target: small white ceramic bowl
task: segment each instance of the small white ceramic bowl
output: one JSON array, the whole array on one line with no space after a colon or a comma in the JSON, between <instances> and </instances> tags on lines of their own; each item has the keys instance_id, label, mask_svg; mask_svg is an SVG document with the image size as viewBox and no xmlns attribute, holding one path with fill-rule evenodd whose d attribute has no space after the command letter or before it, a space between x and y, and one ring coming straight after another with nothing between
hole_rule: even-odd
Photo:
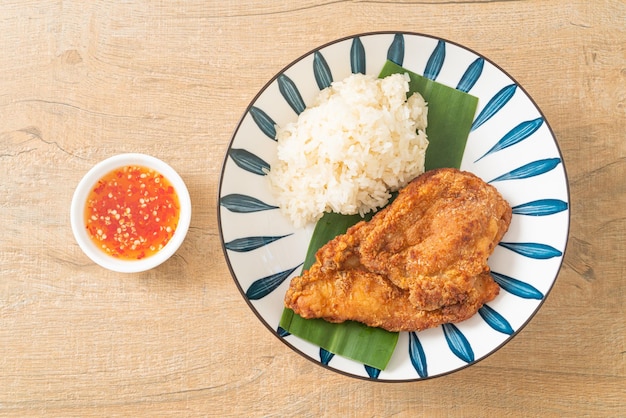
<instances>
[{"instance_id":1,"label":"small white ceramic bowl","mask_svg":"<svg viewBox=\"0 0 626 418\"><path fill-rule=\"evenodd\" d=\"M116 272L131 273L149 270L161 264L171 257L178 249L182 243L187 233L191 218L191 203L189 194L185 183L175 170L164 162L154 157L137 153L128 153L114 156L102 161L89 170L79 183L73 195L70 212L71 224L74 236L84 253L93 261L103 267ZM95 244L89 236L86 227L84 217L86 201L95 184L104 176L115 169L129 165L141 166L155 170L164 176L172 185L177 193L180 205L180 214L178 224L172 237L164 247L154 254L140 260L126 260L117 258L107 254L99 248Z\"/></svg>"}]
</instances>

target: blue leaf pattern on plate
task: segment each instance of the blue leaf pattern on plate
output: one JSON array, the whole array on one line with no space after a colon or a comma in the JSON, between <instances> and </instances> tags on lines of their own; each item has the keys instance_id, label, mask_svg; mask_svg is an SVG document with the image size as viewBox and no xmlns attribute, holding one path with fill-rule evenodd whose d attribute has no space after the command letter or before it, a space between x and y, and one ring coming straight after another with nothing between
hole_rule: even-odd
<instances>
[{"instance_id":1,"label":"blue leaf pattern on plate","mask_svg":"<svg viewBox=\"0 0 626 418\"><path fill-rule=\"evenodd\" d=\"M546 216L561 212L568 209L568 203L558 199L541 199L538 200L519 205L512 208L512 213L520 215L541 216Z\"/></svg>"},{"instance_id":2,"label":"blue leaf pattern on plate","mask_svg":"<svg viewBox=\"0 0 626 418\"><path fill-rule=\"evenodd\" d=\"M472 124L471 131L475 130L496 114L501 109L502 109L515 93L517 86L516 84L512 84L505 87L493 96Z\"/></svg>"},{"instance_id":3,"label":"blue leaf pattern on plate","mask_svg":"<svg viewBox=\"0 0 626 418\"><path fill-rule=\"evenodd\" d=\"M543 123L543 119L542 117L533 120L522 122L511 130L486 153L481 157L474 162L476 162L488 155L512 146L526 139L539 129Z\"/></svg>"},{"instance_id":4,"label":"blue leaf pattern on plate","mask_svg":"<svg viewBox=\"0 0 626 418\"><path fill-rule=\"evenodd\" d=\"M350 52L351 72L354 74L359 73L366 74L366 56L364 48L362 43L359 37L355 37L352 42Z\"/></svg>"},{"instance_id":5,"label":"blue leaf pattern on plate","mask_svg":"<svg viewBox=\"0 0 626 418\"><path fill-rule=\"evenodd\" d=\"M443 324L442 326L447 343L452 352L460 359L468 363L474 361L474 354L470 344L466 338L456 326L452 324Z\"/></svg>"},{"instance_id":6,"label":"blue leaf pattern on plate","mask_svg":"<svg viewBox=\"0 0 626 418\"><path fill-rule=\"evenodd\" d=\"M562 252L551 246L539 243L523 243L501 242L498 244L503 247L511 250L523 256L535 259L548 259L561 256Z\"/></svg>"},{"instance_id":7,"label":"blue leaf pattern on plate","mask_svg":"<svg viewBox=\"0 0 626 418\"><path fill-rule=\"evenodd\" d=\"M484 58L477 58L468 68L462 77L458 84L456 88L461 91L465 92L469 92L476 82L481 76L484 65Z\"/></svg>"},{"instance_id":8,"label":"blue leaf pattern on plate","mask_svg":"<svg viewBox=\"0 0 626 418\"><path fill-rule=\"evenodd\" d=\"M515 169L492 180L489 182L494 182L508 180L524 179L543 174L552 170L561 162L561 158L550 158L535 161Z\"/></svg>"},{"instance_id":9,"label":"blue leaf pattern on plate","mask_svg":"<svg viewBox=\"0 0 626 418\"><path fill-rule=\"evenodd\" d=\"M364 365L366 371L370 378L375 379L377 379L378 378L381 371L382 370L366 365Z\"/></svg>"},{"instance_id":10,"label":"blue leaf pattern on plate","mask_svg":"<svg viewBox=\"0 0 626 418\"><path fill-rule=\"evenodd\" d=\"M509 335L513 335L514 331L509 323L505 318L492 308L485 304L479 309L478 313L485 321L490 327L497 331Z\"/></svg>"},{"instance_id":11,"label":"blue leaf pattern on plate","mask_svg":"<svg viewBox=\"0 0 626 418\"><path fill-rule=\"evenodd\" d=\"M298 115L305 110L306 106L301 96L297 87L290 78L283 74L281 74L277 80L280 92L283 97L289 105Z\"/></svg>"},{"instance_id":12,"label":"blue leaf pattern on plate","mask_svg":"<svg viewBox=\"0 0 626 418\"><path fill-rule=\"evenodd\" d=\"M412 364L415 369L420 377L424 378L428 376L427 366L427 362L425 354L416 332L409 332L409 356Z\"/></svg>"},{"instance_id":13,"label":"blue leaf pattern on plate","mask_svg":"<svg viewBox=\"0 0 626 418\"><path fill-rule=\"evenodd\" d=\"M265 176L270 169L270 165L266 162L254 154L244 149L231 149L229 152L230 157L232 158L236 165L245 170L254 174Z\"/></svg>"},{"instance_id":14,"label":"blue leaf pattern on plate","mask_svg":"<svg viewBox=\"0 0 626 418\"><path fill-rule=\"evenodd\" d=\"M249 112L254 121L263 133L272 140L276 141L276 132L275 123L264 111L259 108L252 106Z\"/></svg>"},{"instance_id":15,"label":"blue leaf pattern on plate","mask_svg":"<svg viewBox=\"0 0 626 418\"><path fill-rule=\"evenodd\" d=\"M225 196L220 199L220 204L232 212L239 213L252 213L267 210L278 209L278 206L270 205L250 196L234 193L236 194L230 194Z\"/></svg>"},{"instance_id":16,"label":"blue leaf pattern on plate","mask_svg":"<svg viewBox=\"0 0 626 418\"><path fill-rule=\"evenodd\" d=\"M288 336L291 335L290 333L283 328L279 326L277 328L277 334L281 337L283 338Z\"/></svg>"},{"instance_id":17,"label":"blue leaf pattern on plate","mask_svg":"<svg viewBox=\"0 0 626 418\"><path fill-rule=\"evenodd\" d=\"M224 244L227 249L238 252L248 252L264 246L290 235L289 233L288 235L278 236L260 236L239 238Z\"/></svg>"},{"instance_id":18,"label":"blue leaf pattern on plate","mask_svg":"<svg viewBox=\"0 0 626 418\"><path fill-rule=\"evenodd\" d=\"M381 34L368 34L341 40L342 48L329 50L324 46L312 52L276 76L275 84L266 86L249 106L250 118L243 119L233 137L225 160L229 160L220 180L220 194L229 191L240 192L222 196L219 201L220 237L229 266L241 261L254 266L274 266L267 270L247 270L243 276L233 272L233 277L249 302L278 296L280 289L303 265L291 268L291 263L278 267L269 260L258 260L264 254L263 245L272 250L271 256L283 259L273 251L287 241L270 244L288 235L279 238L271 227L278 211L258 215L254 213L278 209L265 191L255 190L247 172L266 176L271 166L260 157L266 155L258 147L274 147L264 136L276 141L278 126L273 119L276 110L268 105L260 109L258 103L288 104L297 116L305 110L310 91L294 81L315 79L318 88L325 88L345 71L349 60L351 73L366 73L368 65L375 65L385 57L399 65L411 62L425 63L424 76L433 80L438 79L452 61L468 63L455 87L461 91L475 94L484 105L473 122L471 130L481 129L481 137L491 138L471 150L475 159L491 147L479 160L490 154L489 164L494 160L501 169L495 172L492 182L533 178L529 180L510 183L506 186L541 190L542 175L550 171L549 180L557 180L564 195L533 195L511 209L516 216L547 216L568 210L566 170L559 170L557 165L564 164L557 152L545 150L556 145L552 132L534 136L532 142L546 140L536 151L525 149L531 142L523 143L518 149L531 155L513 167L508 157L513 151L497 153L526 139L543 126L541 112L527 96L523 89L512 81L494 84L498 78L482 77L487 69L498 72L499 68L485 67L487 60L469 51L461 55L444 40L425 36L392 32ZM474 333L465 336L454 324L444 324L440 333L425 334L414 332L408 334L408 345L395 354L401 362L403 371L392 368L382 375L390 380L423 379L454 371L463 364L475 362L480 357L473 352ZM524 311L523 323L531 319L538 309L523 299L544 300L544 294L529 283L492 271L492 276L512 302L519 303L513 307L498 305L498 311L486 304L478 311L481 318L474 324L480 328L480 338L489 338L498 333L503 333L496 345L488 347L489 353L498 349L504 336L507 340L516 333L507 319L517 318L517 309ZM501 242L507 257L512 257L514 266L507 273L516 277L527 277L518 270L532 257L539 260L562 256L564 249L546 245L531 232L525 243ZM319 347L319 355L304 354L312 360L349 375L379 379L381 370L361 364L347 366L341 361L333 360L334 354ZM444 338L452 354L462 360L443 365L427 350L432 341L441 347ZM267 307L265 303L254 303L250 307L270 327L280 306ZM269 228L255 236L247 236L245 226L236 224L240 221L261 222ZM553 263L548 261L541 289L547 293L555 281ZM281 338L289 337L291 333L274 324L275 334ZM555 226L566 224L563 216L554 216ZM222 228L232 237L241 237L225 243ZM285 105L281 118L294 119ZM299 343L294 339L294 350L300 351ZM405 370L406 360L410 360L412 366ZM412 49L416 38L419 50Z\"/></svg>"},{"instance_id":19,"label":"blue leaf pattern on plate","mask_svg":"<svg viewBox=\"0 0 626 418\"><path fill-rule=\"evenodd\" d=\"M301 264L291 269L268 276L257 280L250 286L246 292L246 296L251 300L257 300L265 297L281 285L281 283L303 264Z\"/></svg>"},{"instance_id":20,"label":"blue leaf pattern on plate","mask_svg":"<svg viewBox=\"0 0 626 418\"><path fill-rule=\"evenodd\" d=\"M334 356L335 354L328 351L323 348L320 348L319 353L320 358L320 362L325 365L328 365Z\"/></svg>"},{"instance_id":21,"label":"blue leaf pattern on plate","mask_svg":"<svg viewBox=\"0 0 626 418\"><path fill-rule=\"evenodd\" d=\"M402 34L395 34L392 42L388 50L387 55L387 59L395 63L400 66L402 66L405 52L404 47L404 38Z\"/></svg>"},{"instance_id":22,"label":"blue leaf pattern on plate","mask_svg":"<svg viewBox=\"0 0 626 418\"><path fill-rule=\"evenodd\" d=\"M544 296L538 289L527 283L499 273L492 271L491 274L493 278L500 287L513 295L526 299L542 300Z\"/></svg>"},{"instance_id":23,"label":"blue leaf pattern on plate","mask_svg":"<svg viewBox=\"0 0 626 418\"><path fill-rule=\"evenodd\" d=\"M321 90L330 86L333 81L332 73L327 63L322 54L318 51L314 52L313 66L313 70L316 81L319 88Z\"/></svg>"},{"instance_id":24,"label":"blue leaf pattern on plate","mask_svg":"<svg viewBox=\"0 0 626 418\"><path fill-rule=\"evenodd\" d=\"M440 72L444 62L445 58L445 41L439 40L436 47L431 55L428 60L424 72L424 77L435 81Z\"/></svg>"}]
</instances>

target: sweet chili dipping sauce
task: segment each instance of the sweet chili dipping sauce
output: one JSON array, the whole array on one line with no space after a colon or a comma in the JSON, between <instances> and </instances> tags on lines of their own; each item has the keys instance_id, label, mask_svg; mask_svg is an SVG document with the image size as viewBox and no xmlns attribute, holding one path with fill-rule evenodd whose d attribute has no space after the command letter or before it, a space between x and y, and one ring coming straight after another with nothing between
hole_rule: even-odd
<instances>
[{"instance_id":1,"label":"sweet chili dipping sauce","mask_svg":"<svg viewBox=\"0 0 626 418\"><path fill-rule=\"evenodd\" d=\"M151 256L164 247L172 237L178 224L180 213L179 200L174 188L164 176L154 170L141 166L126 166L114 170L102 177L90 192L86 205L85 222L88 233L97 246L110 255L121 259L136 260Z\"/></svg>"}]
</instances>

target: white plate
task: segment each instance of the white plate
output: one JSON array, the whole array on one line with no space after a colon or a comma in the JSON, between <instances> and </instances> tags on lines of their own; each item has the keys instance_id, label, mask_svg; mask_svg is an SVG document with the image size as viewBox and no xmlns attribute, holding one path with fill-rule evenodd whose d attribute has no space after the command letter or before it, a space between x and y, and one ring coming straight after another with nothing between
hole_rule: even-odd
<instances>
[{"instance_id":1,"label":"white plate","mask_svg":"<svg viewBox=\"0 0 626 418\"><path fill-rule=\"evenodd\" d=\"M390 32L363 34L334 41L306 54L286 67L265 85L246 110L234 134L223 164L219 190L218 222L225 256L235 282L251 309L272 333L297 352L324 367L354 377L384 381L402 381L424 379L443 375L469 366L496 351L521 330L536 313L553 286L561 265L569 231L569 193L565 168L556 140L544 116L522 87L493 62L458 44L422 34ZM416 333L401 333L396 349L387 368L381 371L338 356L331 356L322 349L285 332L278 327L283 307L283 298L291 278L300 273L313 228L294 229L277 208L263 170L276 160L275 127L295 120L303 105L310 102L325 85L323 80L341 80L354 71L377 75L388 58L407 69L478 97L478 108L460 168L472 172L496 187L512 206L514 215L509 230L488 261L494 276L503 291L469 320ZM292 94L282 94L286 86Z\"/></svg>"}]
</instances>

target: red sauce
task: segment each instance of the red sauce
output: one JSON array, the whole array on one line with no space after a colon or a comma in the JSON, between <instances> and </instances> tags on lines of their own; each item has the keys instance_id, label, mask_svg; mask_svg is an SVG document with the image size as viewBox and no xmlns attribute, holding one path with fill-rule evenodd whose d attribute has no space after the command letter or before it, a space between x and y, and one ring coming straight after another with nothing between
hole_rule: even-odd
<instances>
[{"instance_id":1,"label":"red sauce","mask_svg":"<svg viewBox=\"0 0 626 418\"><path fill-rule=\"evenodd\" d=\"M177 226L180 213L180 204L174 188L164 176L154 170L140 166L127 166L112 171L101 178L91 191L86 204L85 221L88 233L97 246L110 255L118 258L137 260L153 255L165 246L172 237Z\"/></svg>"}]
</instances>

